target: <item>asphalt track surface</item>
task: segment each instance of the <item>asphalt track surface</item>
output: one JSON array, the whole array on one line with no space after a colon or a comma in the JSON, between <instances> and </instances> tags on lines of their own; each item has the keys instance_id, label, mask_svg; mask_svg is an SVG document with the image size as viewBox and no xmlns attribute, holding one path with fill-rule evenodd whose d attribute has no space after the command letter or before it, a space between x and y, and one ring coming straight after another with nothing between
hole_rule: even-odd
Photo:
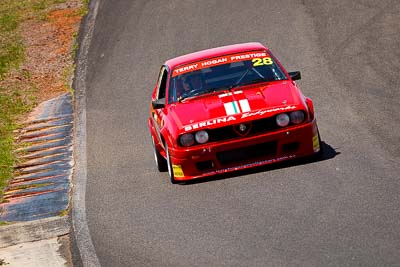
<instances>
[{"instance_id":1,"label":"asphalt track surface","mask_svg":"<svg viewBox=\"0 0 400 267\"><path fill-rule=\"evenodd\" d=\"M101 1L88 58L87 89L87 172L86 211L91 237L100 262L104 266L378 266L393 266L400 264L400 114L399 110L400 98L400 2L396 0L332 1L303 0L257 1L142 1L120 0L116 1ZM317 162L300 162L267 167L184 185L171 185L166 173L158 173L154 164L147 123L149 100L161 65L166 59L207 48L250 41L258 41L268 46L289 71L301 70L303 79L298 83L304 94L314 99L325 152L324 159Z\"/></svg>"}]
</instances>

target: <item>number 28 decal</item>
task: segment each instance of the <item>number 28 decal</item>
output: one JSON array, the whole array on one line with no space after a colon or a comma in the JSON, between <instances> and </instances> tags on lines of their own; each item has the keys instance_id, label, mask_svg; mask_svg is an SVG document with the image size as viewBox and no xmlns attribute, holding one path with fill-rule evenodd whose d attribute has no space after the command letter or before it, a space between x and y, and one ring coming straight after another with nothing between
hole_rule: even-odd
<instances>
[{"instance_id":1,"label":"number 28 decal","mask_svg":"<svg viewBox=\"0 0 400 267\"><path fill-rule=\"evenodd\" d=\"M272 58L270 57L266 57L262 58L256 58L252 59L252 62L254 67L266 65L272 65L273 63Z\"/></svg>"}]
</instances>

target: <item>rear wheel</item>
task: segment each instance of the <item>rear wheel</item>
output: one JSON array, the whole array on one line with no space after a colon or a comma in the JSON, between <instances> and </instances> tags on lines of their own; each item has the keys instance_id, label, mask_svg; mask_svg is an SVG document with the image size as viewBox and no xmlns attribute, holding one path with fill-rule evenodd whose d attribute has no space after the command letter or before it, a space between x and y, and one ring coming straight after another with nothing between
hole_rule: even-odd
<instances>
[{"instance_id":1,"label":"rear wheel","mask_svg":"<svg viewBox=\"0 0 400 267\"><path fill-rule=\"evenodd\" d=\"M163 172L167 171L167 162L166 160L160 153L157 149L155 143L153 135L152 137L153 151L156 165L158 170L161 172Z\"/></svg>"},{"instance_id":2,"label":"rear wheel","mask_svg":"<svg viewBox=\"0 0 400 267\"><path fill-rule=\"evenodd\" d=\"M168 146L169 145L165 144L166 158L168 170L168 172L170 179L171 183L176 184L177 182L174 177L174 174L171 161L170 158Z\"/></svg>"}]
</instances>

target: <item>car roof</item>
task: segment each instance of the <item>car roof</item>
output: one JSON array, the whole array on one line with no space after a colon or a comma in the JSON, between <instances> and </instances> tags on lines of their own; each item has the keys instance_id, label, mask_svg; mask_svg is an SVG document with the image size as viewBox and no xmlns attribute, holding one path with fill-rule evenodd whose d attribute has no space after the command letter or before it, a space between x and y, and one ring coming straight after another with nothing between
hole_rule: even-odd
<instances>
[{"instance_id":1,"label":"car roof","mask_svg":"<svg viewBox=\"0 0 400 267\"><path fill-rule=\"evenodd\" d=\"M198 61L209 58L212 58L224 55L233 54L244 52L253 51L260 51L260 50L264 51L268 48L257 42L250 42L248 43L237 44L225 46L204 50L188 54L171 59L167 60L165 63L170 69L174 69L175 67L189 63Z\"/></svg>"}]
</instances>

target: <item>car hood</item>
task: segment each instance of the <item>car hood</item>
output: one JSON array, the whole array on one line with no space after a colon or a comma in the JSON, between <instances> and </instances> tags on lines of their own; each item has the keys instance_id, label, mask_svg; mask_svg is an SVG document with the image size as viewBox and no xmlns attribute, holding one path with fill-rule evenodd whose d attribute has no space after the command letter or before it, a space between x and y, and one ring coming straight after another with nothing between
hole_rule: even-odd
<instances>
[{"instance_id":1,"label":"car hood","mask_svg":"<svg viewBox=\"0 0 400 267\"><path fill-rule=\"evenodd\" d=\"M302 103L299 91L295 85L289 81L277 82L261 86L248 86L229 91L224 91L217 93L186 99L182 102L170 106L169 111L170 115L180 130L187 131L203 128L212 128L217 127L217 124L234 124L244 120L250 120L271 116L277 113L293 110Z\"/></svg>"}]
</instances>

